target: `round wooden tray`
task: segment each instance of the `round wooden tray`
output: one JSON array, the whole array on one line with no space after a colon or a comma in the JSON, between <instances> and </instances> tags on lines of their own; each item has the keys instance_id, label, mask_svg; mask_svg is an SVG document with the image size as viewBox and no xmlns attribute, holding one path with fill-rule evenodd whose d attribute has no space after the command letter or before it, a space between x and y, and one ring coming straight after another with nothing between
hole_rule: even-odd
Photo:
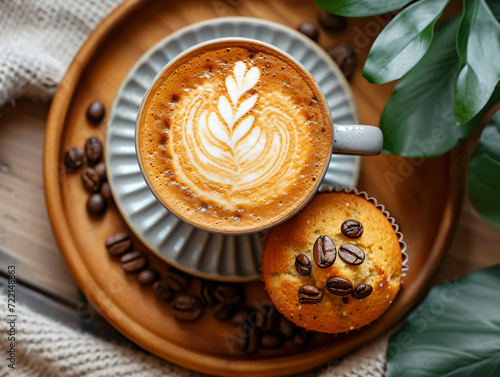
<instances>
[{"instance_id":1,"label":"round wooden tray","mask_svg":"<svg viewBox=\"0 0 500 377\"><path fill-rule=\"evenodd\" d=\"M90 219L85 210L87 194L81 184L79 174L67 175L61 167L64 153L71 146L82 146L87 137L94 135L104 139L105 126L93 127L86 121L85 112L90 101L101 100L109 110L122 79L139 57L149 48L170 33L191 23L219 16L247 16L260 17L294 27L303 20L315 21L317 9L312 0L261 0L225 2L221 0L152 1L128 0L103 21L81 48L60 85L49 115L44 158L46 200L53 230L62 254L83 292L104 317L128 338L156 355L186 367L217 375L281 375L295 373L319 366L348 353L395 326L420 302L427 292L429 279L443 258L456 220L461 198L463 163L458 152L427 161L411 160L385 155L364 159L359 188L366 191L384 204L400 225L408 247L410 269L404 280L404 285L395 302L382 318L362 330L336 337L322 334L314 334L308 348L299 348L288 344L277 350L261 350L251 355L245 355L231 349L226 342L229 334L235 334L235 329L229 324L216 321L208 308L200 320L190 323L175 322L168 306L156 300L150 288L143 288L125 276L118 262L109 257L103 244L110 234L129 230L115 207L111 207L101 220ZM378 86L369 85L361 76L360 63L352 83L364 124L378 124L380 113L392 90L392 85ZM355 30L362 30L366 20L350 19L347 30L341 33L320 35L320 44L324 47L342 41L353 43L360 39ZM248 303L268 301L262 282L244 284ZM149 252L151 264L160 270L165 268L165 263ZM369 48L360 48L359 61L365 60ZM136 248L146 251L139 241L135 240Z\"/></svg>"}]
</instances>

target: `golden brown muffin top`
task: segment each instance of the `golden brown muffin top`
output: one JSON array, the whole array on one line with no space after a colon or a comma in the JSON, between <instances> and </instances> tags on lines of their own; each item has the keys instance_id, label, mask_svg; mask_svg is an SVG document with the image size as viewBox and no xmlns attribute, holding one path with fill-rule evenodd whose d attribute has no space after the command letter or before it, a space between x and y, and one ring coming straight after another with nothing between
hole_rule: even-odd
<instances>
[{"instance_id":1,"label":"golden brown muffin top","mask_svg":"<svg viewBox=\"0 0 500 377\"><path fill-rule=\"evenodd\" d=\"M402 255L398 238L389 220L374 204L355 194L339 193L318 193L313 199L297 216L273 229L267 241L262 258L263 265L262 269L266 288L277 309L287 318L299 326L312 330L329 333L339 333L357 329L375 320L387 310L399 291L402 271ZM350 295L345 298L331 294L325 287L325 283L329 278L336 276L350 280L354 288L361 284L370 284L374 291L367 297L361 300L355 299ZM313 256L313 246L317 238L326 234L334 241L337 251L336 261L330 267L320 268L315 264ZM340 246L347 243L360 247L365 252L365 261L359 265L350 265L340 258L338 253ZM300 304L298 296L299 288L306 284L314 285L321 289L323 297L319 304ZM350 219L358 220L364 226L364 233L358 238L347 238L341 231L342 222ZM305 277L298 274L295 268L295 259L300 254L305 254L311 260L312 270L310 275Z\"/></svg>"}]
</instances>

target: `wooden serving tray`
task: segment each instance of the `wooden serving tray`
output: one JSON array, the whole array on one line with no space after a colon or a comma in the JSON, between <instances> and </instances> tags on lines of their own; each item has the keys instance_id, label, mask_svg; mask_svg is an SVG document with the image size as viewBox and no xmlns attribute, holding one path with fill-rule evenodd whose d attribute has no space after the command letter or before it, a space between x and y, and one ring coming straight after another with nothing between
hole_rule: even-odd
<instances>
[{"instance_id":1,"label":"wooden serving tray","mask_svg":"<svg viewBox=\"0 0 500 377\"><path fill-rule=\"evenodd\" d=\"M424 162L386 155L364 159L359 187L384 204L400 225L408 247L410 269L404 280L404 287L391 307L382 318L362 330L336 337L322 334L314 334L308 348L298 348L290 344L275 350L261 350L249 356L229 349L223 334L235 334L237 330L229 324L216 321L208 308L202 318L192 323L179 323L173 318L167 305L157 301L150 288L143 288L125 276L118 262L109 257L104 246L105 238L119 231L130 231L113 205L101 220L90 219L85 210L87 194L81 184L79 174L67 175L61 167L64 152L71 146L82 146L87 137L94 135L104 140L105 122L97 128L90 125L84 115L90 101L101 100L109 110L121 82L138 58L153 45L173 31L197 21L220 16L244 16L259 17L294 27L306 20L315 22L318 9L312 0L256 0L206 1L128 0L103 21L81 48L60 85L51 108L47 129L44 162L45 187L48 210L54 233L63 256L83 292L104 317L128 338L160 357L189 368L217 375L273 376L295 373L316 367L347 354L395 326L420 302L427 292L429 280L444 256L455 222L461 200L463 163L456 152ZM376 86L368 84L361 76L362 63L366 58L370 42L364 42L359 54L360 63L351 82L364 124L378 124L379 116L392 90L392 85ZM324 47L343 41L359 45L359 32L364 30L365 19L349 19L347 30L340 33L322 33L319 42ZM248 303L268 301L262 282L244 284ZM165 263L149 252L152 267L165 269ZM136 248L147 251L136 239Z\"/></svg>"}]
</instances>

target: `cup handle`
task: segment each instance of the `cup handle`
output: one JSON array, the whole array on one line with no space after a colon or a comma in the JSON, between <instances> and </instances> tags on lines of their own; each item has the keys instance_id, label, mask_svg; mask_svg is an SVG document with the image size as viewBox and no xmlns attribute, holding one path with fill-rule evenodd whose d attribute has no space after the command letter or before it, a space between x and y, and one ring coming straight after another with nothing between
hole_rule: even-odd
<instances>
[{"instance_id":1,"label":"cup handle","mask_svg":"<svg viewBox=\"0 0 500 377\"><path fill-rule=\"evenodd\" d=\"M381 153L383 145L383 135L381 130L377 127L364 125L338 125L334 124L334 138L333 153L338 154L342 154L373 155L377 155Z\"/></svg>"}]
</instances>

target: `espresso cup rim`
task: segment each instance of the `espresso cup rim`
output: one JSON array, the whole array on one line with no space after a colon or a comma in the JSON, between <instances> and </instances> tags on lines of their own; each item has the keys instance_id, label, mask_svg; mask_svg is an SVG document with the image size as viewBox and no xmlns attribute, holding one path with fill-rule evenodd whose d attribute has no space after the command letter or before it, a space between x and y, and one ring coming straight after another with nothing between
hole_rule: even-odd
<instances>
[{"instance_id":1,"label":"espresso cup rim","mask_svg":"<svg viewBox=\"0 0 500 377\"><path fill-rule=\"evenodd\" d=\"M323 181L328 169L333 154L334 146L334 126L329 107L324 94L316 80L303 64L286 52L271 44L251 38L239 37L222 37L208 40L197 44L183 51L170 60L153 79L149 87L143 96L136 118L134 140L136 156L141 173L150 191L161 205L171 214L180 220L198 229L212 233L226 235L244 235L253 234L268 230L290 219L303 209L308 202L314 197ZM292 212L280 219L270 224L257 228L240 231L225 231L201 226L192 222L178 214L163 201L151 184L144 169L139 151L139 146L138 133L140 125L140 117L147 98L155 84L165 71L183 57L198 49L215 43L232 41L241 42L247 42L262 45L283 55L289 59L294 63L309 76L312 77L312 81L325 102L327 113L332 129L332 139L330 143L330 151L323 167L323 171L314 188L306 199Z\"/></svg>"}]
</instances>

